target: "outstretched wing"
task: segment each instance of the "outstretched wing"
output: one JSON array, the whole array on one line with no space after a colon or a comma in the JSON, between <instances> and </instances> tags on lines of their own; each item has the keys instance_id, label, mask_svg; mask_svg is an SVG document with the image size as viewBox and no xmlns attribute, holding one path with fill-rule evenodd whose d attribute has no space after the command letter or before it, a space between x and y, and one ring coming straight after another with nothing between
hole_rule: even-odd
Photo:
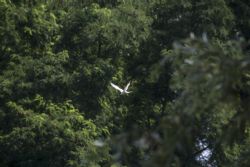
<instances>
[{"instance_id":1,"label":"outstretched wing","mask_svg":"<svg viewBox=\"0 0 250 167\"><path fill-rule=\"evenodd\" d=\"M124 89L126 91L127 91L129 86L130 86L130 82L129 82Z\"/></svg>"},{"instance_id":2,"label":"outstretched wing","mask_svg":"<svg viewBox=\"0 0 250 167\"><path fill-rule=\"evenodd\" d=\"M116 85L112 83L111 82L111 86L116 89L120 91L121 92L123 92L123 89L122 89Z\"/></svg>"}]
</instances>

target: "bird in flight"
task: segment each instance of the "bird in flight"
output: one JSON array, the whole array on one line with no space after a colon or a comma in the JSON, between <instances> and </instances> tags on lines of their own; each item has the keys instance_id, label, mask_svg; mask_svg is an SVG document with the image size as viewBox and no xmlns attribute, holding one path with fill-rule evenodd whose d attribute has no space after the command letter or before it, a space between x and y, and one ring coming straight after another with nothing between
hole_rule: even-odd
<instances>
[{"instance_id":1,"label":"bird in flight","mask_svg":"<svg viewBox=\"0 0 250 167\"><path fill-rule=\"evenodd\" d=\"M129 82L124 89L122 89L118 86L112 83L111 84L112 87L119 91L120 91L121 94L126 94L131 93L131 91L127 91L129 86L130 86L130 82Z\"/></svg>"}]
</instances>

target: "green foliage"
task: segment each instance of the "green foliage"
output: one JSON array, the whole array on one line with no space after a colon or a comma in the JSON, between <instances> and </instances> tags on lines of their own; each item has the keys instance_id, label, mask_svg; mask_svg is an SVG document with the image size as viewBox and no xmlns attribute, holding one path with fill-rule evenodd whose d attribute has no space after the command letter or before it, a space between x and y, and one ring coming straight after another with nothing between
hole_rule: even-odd
<instances>
[{"instance_id":1,"label":"green foliage","mask_svg":"<svg viewBox=\"0 0 250 167\"><path fill-rule=\"evenodd\" d=\"M248 19L250 15L250 5L249 1L245 0L233 1L235 0L227 0L227 2L231 8L236 18L235 20L236 22L236 30L237 32L242 34L244 38L245 38L249 40L250 36L249 30L250 26L249 19Z\"/></svg>"},{"instance_id":2,"label":"green foliage","mask_svg":"<svg viewBox=\"0 0 250 167\"><path fill-rule=\"evenodd\" d=\"M249 166L250 145L249 116L249 78L250 74L249 43L249 2L245 0L213 0L209 1L195 0L155 0L151 1L143 0L64 0L46 1L40 0L30 1L0 0L0 148L0 166L70 166L75 167L90 166L127 166L131 167L150 166L169 166L173 167L184 166ZM110 86L110 81L124 87L131 80L130 95L121 95ZM203 36L197 39L194 35ZM190 39L183 39L190 35Z\"/></svg>"},{"instance_id":3,"label":"green foliage","mask_svg":"<svg viewBox=\"0 0 250 167\"><path fill-rule=\"evenodd\" d=\"M18 166L90 166L90 165L101 161L105 159L105 157L98 156L105 150L99 150L92 144L93 140L97 137L100 130L94 125L93 121L85 119L83 115L68 102L61 104L55 104L45 100L40 96L36 96L33 100L25 99L19 104L10 101L6 104L6 108L4 114L1 119L8 124L1 126L1 135L0 139L1 151L1 166L11 166L9 165ZM93 155L95 155L95 159L88 160Z\"/></svg>"},{"instance_id":4,"label":"green foliage","mask_svg":"<svg viewBox=\"0 0 250 167\"><path fill-rule=\"evenodd\" d=\"M16 99L23 98L29 96L35 95L37 93L43 94L49 98L54 98L57 100L65 94L65 90L60 90L65 87L69 84L69 80L70 76L65 71L63 67L67 62L68 58L67 52L62 52L57 54L49 53L45 56L40 57L35 59L30 56L21 57L21 56L14 54L12 55L9 63L6 67L6 69L2 71L2 75L0 77L1 96L2 100ZM56 93L59 97L55 97Z\"/></svg>"},{"instance_id":5,"label":"green foliage","mask_svg":"<svg viewBox=\"0 0 250 167\"><path fill-rule=\"evenodd\" d=\"M226 38L232 30L234 23L234 17L230 9L226 4L224 0L214 0L210 1L194 0L179 0L177 1L167 0L156 2L152 10L152 12L155 18L154 25L155 31L161 43L168 46L172 44L173 41L182 39L187 37L190 32L200 35L205 32L212 37L222 38Z\"/></svg>"},{"instance_id":6,"label":"green foliage","mask_svg":"<svg viewBox=\"0 0 250 167\"><path fill-rule=\"evenodd\" d=\"M82 109L88 108L89 116L93 118L103 110L99 100L104 98L108 100L106 88L110 81L111 80L118 82L124 79L126 66L128 61L139 53L140 44L147 39L149 32L150 19L145 14L143 11L134 9L133 6L121 5L114 9L102 8L98 4L94 4L86 7L84 9L72 11L65 19L63 33L61 41L56 48L65 48L69 51L70 71L74 71L73 75L74 79L72 90L76 93L73 98L80 107ZM125 84L129 78L125 78ZM86 91L86 89L90 90L92 91Z\"/></svg>"},{"instance_id":7,"label":"green foliage","mask_svg":"<svg viewBox=\"0 0 250 167\"><path fill-rule=\"evenodd\" d=\"M9 59L12 54L20 54L20 56L26 56L27 54L35 57L42 54L50 51L50 48L54 43L57 37L55 33L60 26L56 23L56 16L52 13L48 12L46 6L41 4L34 7L30 8L23 6L15 6L15 5L5 1L1 1L1 10L0 17L2 18L0 23L1 31L0 38L1 36L1 51L0 49L1 56L1 60L5 62Z\"/></svg>"},{"instance_id":8,"label":"green foliage","mask_svg":"<svg viewBox=\"0 0 250 167\"><path fill-rule=\"evenodd\" d=\"M197 144L201 141L208 149L212 150L213 154L209 161L210 164L214 164L220 166L229 166L233 163L236 166L243 166L240 161L234 162L239 159L245 156L246 152L241 153L240 147L244 147L248 150L245 142L249 140L248 137L249 120L247 119L249 104L248 105L249 93L249 56L242 51L240 43L235 41L229 41L225 43L221 43L216 41L209 42L205 39L189 39L180 43L176 43L174 52L170 54L167 51L166 53L172 61L175 70L173 78L173 88L177 90L180 94L175 103L174 111L170 113L162 123L164 136L164 140L163 145L160 149L160 155L156 156L156 160L160 162L159 167L168 162L169 166L180 166L184 165L193 166L200 161L195 162L195 157L200 154ZM179 131L176 133L176 128Z\"/></svg>"}]
</instances>

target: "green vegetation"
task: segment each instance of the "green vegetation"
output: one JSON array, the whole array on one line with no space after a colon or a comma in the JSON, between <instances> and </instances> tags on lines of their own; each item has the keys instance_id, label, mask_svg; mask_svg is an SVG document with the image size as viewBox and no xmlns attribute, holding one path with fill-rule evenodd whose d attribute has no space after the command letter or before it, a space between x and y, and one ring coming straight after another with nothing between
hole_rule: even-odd
<instances>
[{"instance_id":1,"label":"green vegetation","mask_svg":"<svg viewBox=\"0 0 250 167\"><path fill-rule=\"evenodd\" d=\"M250 163L250 19L250 2L246 0L150 0L72 0L54 1L36 0L32 1L0 0L0 166L7 167L150 167L215 167L223 166L234 167L247 167ZM110 86L110 81L125 86L131 80L130 95L121 95Z\"/></svg>"}]
</instances>

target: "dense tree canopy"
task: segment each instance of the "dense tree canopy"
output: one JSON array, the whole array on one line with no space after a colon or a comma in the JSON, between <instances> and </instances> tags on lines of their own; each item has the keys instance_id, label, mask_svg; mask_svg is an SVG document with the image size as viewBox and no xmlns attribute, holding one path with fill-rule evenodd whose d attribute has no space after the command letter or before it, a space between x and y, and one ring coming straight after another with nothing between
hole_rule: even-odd
<instances>
[{"instance_id":1,"label":"dense tree canopy","mask_svg":"<svg viewBox=\"0 0 250 167\"><path fill-rule=\"evenodd\" d=\"M250 11L250 3L246 0L212 0L208 1L198 0L102 0L56 0L52 1L38 0L32 1L0 0L0 162L0 166L7 167L45 166L50 167L85 167L108 166L117 167L123 166L134 167L154 166L164 167L186 167L249 166L250 162L250 58ZM111 82L122 87L126 85L131 80L130 94L122 95L110 86Z\"/></svg>"}]
</instances>

